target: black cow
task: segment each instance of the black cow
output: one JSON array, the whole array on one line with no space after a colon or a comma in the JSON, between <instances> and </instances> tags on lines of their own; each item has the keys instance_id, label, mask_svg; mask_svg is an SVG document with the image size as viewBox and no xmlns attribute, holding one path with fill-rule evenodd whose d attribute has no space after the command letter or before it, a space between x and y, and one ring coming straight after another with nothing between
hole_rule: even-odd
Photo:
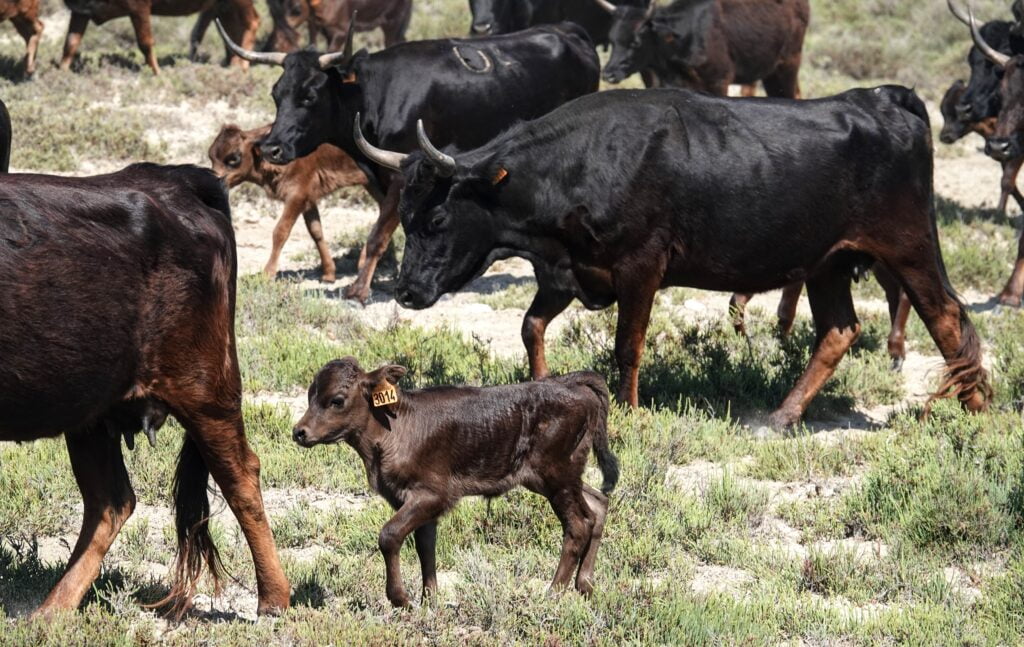
<instances>
[{"instance_id":1,"label":"black cow","mask_svg":"<svg viewBox=\"0 0 1024 647\"><path fill-rule=\"evenodd\" d=\"M1009 56L989 46L985 41L971 15L972 36L978 49L1003 72L1000 85L1001 109L993 132L986 142L986 153L1003 164L1005 168L1010 165L1019 170L1024 158L1024 55ZM1018 254L1012 274L997 299L1000 304L1019 307L1024 293L1024 233L1021 234L1018 246ZM1019 204L1024 210L1024 201L1014 185L1013 190Z\"/></svg>"},{"instance_id":2,"label":"black cow","mask_svg":"<svg viewBox=\"0 0 1024 647\"><path fill-rule=\"evenodd\" d=\"M247 52L227 41L240 57L283 65L284 71L272 90L278 112L272 130L262 143L261 152L271 163L282 164L311 153L321 144L332 143L352 156L371 180L367 188L380 204L380 215L361 254L358 279L344 290L344 297L366 301L376 266L399 222L397 210L401 175L372 163L355 145L352 136L352 121L360 114L363 129L382 146L403 152L416 148L415 121L421 114L428 130L438 143L463 150L482 145L517 121L537 117L573 98L597 90L600 61L585 32L575 24L544 25L514 34L468 39L444 39L403 43L372 54L361 52L351 55L351 39L341 53L321 55L308 50L288 54Z\"/></svg>"},{"instance_id":3,"label":"black cow","mask_svg":"<svg viewBox=\"0 0 1024 647\"><path fill-rule=\"evenodd\" d=\"M523 323L523 336L534 377L546 375L543 336L547 324L576 297L593 310L619 303L615 350L619 373L618 398L634 406L638 403L638 372L647 325L657 289L674 285L737 292L762 292L805 279L817 333L816 345L807 370L769 421L777 428L795 423L860 333L849 288L856 269L878 261L900 282L947 361L947 380L938 393L957 396L969 410L984 410L990 397L979 339L945 274L938 242L933 203L931 135L926 107L910 89L889 85L811 101L723 98L682 90L611 91L582 97L536 120L516 125L486 145L453 158L436 150L421 131L422 152L380 160L400 164L406 184L400 209L407 240L395 297L405 308L425 308L484 272L494 260L521 255L533 262L539 289Z\"/></svg>"},{"instance_id":4,"label":"black cow","mask_svg":"<svg viewBox=\"0 0 1024 647\"><path fill-rule=\"evenodd\" d=\"M612 24L611 17L591 0L469 0L472 21L470 33L474 35L498 35L523 30L537 25L558 23L563 21L574 22L582 27L596 45L607 45L609 41L609 30ZM618 0L616 4L634 6L642 8L648 5L645 0Z\"/></svg>"},{"instance_id":5,"label":"black cow","mask_svg":"<svg viewBox=\"0 0 1024 647\"><path fill-rule=\"evenodd\" d=\"M77 608L99 573L104 556L137 503L123 459L121 437L132 450L136 433L144 430L151 440L169 413L186 429L174 483L178 553L174 582L166 601L179 612L186 610L205 563L218 583L222 570L208 527L210 512L207 491L211 474L238 520L255 562L260 613L288 608L291 588L279 563L260 492L259 461L246 442L242 412L242 394L234 331L236 256L227 195L221 182L207 169L139 164L113 174L86 178L69 178L39 175L0 175L0 320L0 441L23 441L63 436L84 505L81 531L65 571L38 611Z\"/></svg>"},{"instance_id":6,"label":"black cow","mask_svg":"<svg viewBox=\"0 0 1024 647\"><path fill-rule=\"evenodd\" d=\"M762 81L768 95L796 98L800 95L798 79L804 38L810 16L808 0L780 0L776 2L751 2L747 0L678 0L663 8L651 4L648 10L611 4L608 0L594 1L614 18L610 33L613 52L602 74L607 82L617 83L634 73L640 73L647 87L683 87L724 95L731 83L747 85Z\"/></svg>"},{"instance_id":7,"label":"black cow","mask_svg":"<svg viewBox=\"0 0 1024 647\"><path fill-rule=\"evenodd\" d=\"M1003 74L1003 68L995 63L975 44L970 50L968 57L971 74L968 85L961 91L952 111L956 121L951 122L949 114L950 90L944 98L942 108L944 119L946 124L939 138L945 143L952 143L954 134L959 132L961 137L968 132L976 132L987 139L993 130L1002 105L1000 85ZM1003 21L991 21L974 30L979 32L979 36L971 36L976 41L980 40L1001 54L1009 56L1024 53L1024 38L1011 34L1010 23ZM1016 186L1016 179L1024 160L1022 156L1004 156L1001 160L1002 169L1001 188L998 210L1005 213L1008 198L1012 195L1023 210L1024 198ZM955 17L971 27L971 17L951 0L947 0L948 7Z\"/></svg>"},{"instance_id":8,"label":"black cow","mask_svg":"<svg viewBox=\"0 0 1024 647\"><path fill-rule=\"evenodd\" d=\"M1024 37L1024 0L1014 0L1011 9L1014 19L1014 23L1011 29L1011 34L1018 37Z\"/></svg>"}]
</instances>

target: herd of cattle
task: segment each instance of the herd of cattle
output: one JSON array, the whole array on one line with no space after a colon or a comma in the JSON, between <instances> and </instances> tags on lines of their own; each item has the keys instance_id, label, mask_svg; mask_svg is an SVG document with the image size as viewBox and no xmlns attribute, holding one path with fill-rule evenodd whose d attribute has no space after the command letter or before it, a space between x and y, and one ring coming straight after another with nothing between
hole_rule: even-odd
<instances>
[{"instance_id":1,"label":"herd of cattle","mask_svg":"<svg viewBox=\"0 0 1024 647\"><path fill-rule=\"evenodd\" d=\"M779 326L787 332L805 284L817 335L808 367L769 421L778 428L796 424L860 332L850 282L871 267L886 289L893 326L889 349L898 367L910 307L919 314L946 361L946 378L935 397L955 397L970 411L984 411L991 395L977 334L946 275L936 227L931 130L925 106L912 90L897 85L852 90L827 98L800 100L798 71L809 14L808 0L678 0L666 6L604 0L471 0L471 38L404 42L410 0L271 0L274 30L262 52L254 50L257 17L249 0L66 0L72 14L62 65L69 66L87 24L130 15L145 59L156 72L149 15L199 13L191 51L214 20L233 60L281 66L273 91L275 122L251 131L226 125L209 149L214 170L137 164L111 175L77 178L31 175L0 175L0 440L23 441L63 435L84 501L83 526L66 571L39 611L77 607L99 571L103 557L136 504L121 452L142 430L152 442L169 414L186 429L174 482L178 559L165 606L183 613L205 568L218 580L222 568L208 528L207 478L214 477L247 538L255 565L261 613L285 609L291 596L262 506L258 459L245 441L234 320L237 261L226 187L253 181L285 204L265 271L275 275L282 246L300 213L321 254L324 281L336 280L316 201L343 186L363 185L381 208L345 297L366 301L377 263L399 223L407 236L394 298L403 308L426 308L480 276L496 260L516 256L532 263L539 288L521 327L533 382L519 385L402 390L400 365L365 373L351 357L325 365L308 389L309 410L291 433L300 446L346 441L363 459L370 485L397 510L380 535L391 603L407 605L397 553L408 534L414 534L427 596L436 588L434 549L437 519L465 495L496 496L520 484L548 498L565 531L553 587L591 592L594 561L618 467L607 441L608 390L594 373L548 376L544 330L575 298L592 310L619 304L615 344L619 402L638 406L638 371L656 291L674 285L732 292L738 307L754 294L784 287ZM1013 181L1024 160L1024 47L1021 0L1012 6L1017 21L978 23L951 0L948 5L973 34L970 81L953 85L943 102L943 142L976 132L987 136L987 152L1005 165L1003 194L1024 202ZM26 71L32 73L39 36L38 0L0 2L27 42ZM612 47L603 77L612 83L638 72L649 89L599 92L598 43ZM353 52L352 33L376 27L385 29L385 50ZM1024 279L1024 248L1001 300L1019 305ZM302 23L329 42L328 53L297 48ZM601 492L583 483L581 476L592 449L605 479ZM768 98L728 98L727 86L761 81ZM11 126L5 110L0 115L3 171L10 152Z\"/></svg>"}]
</instances>

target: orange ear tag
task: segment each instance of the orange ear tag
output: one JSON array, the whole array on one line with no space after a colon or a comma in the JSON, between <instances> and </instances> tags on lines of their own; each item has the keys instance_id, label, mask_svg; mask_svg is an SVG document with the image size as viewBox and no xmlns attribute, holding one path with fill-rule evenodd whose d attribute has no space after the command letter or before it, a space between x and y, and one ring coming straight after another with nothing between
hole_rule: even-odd
<instances>
[{"instance_id":1,"label":"orange ear tag","mask_svg":"<svg viewBox=\"0 0 1024 647\"><path fill-rule=\"evenodd\" d=\"M492 185L496 185L503 181L508 175L508 171L502 167L496 173L492 179Z\"/></svg>"},{"instance_id":2,"label":"orange ear tag","mask_svg":"<svg viewBox=\"0 0 1024 647\"><path fill-rule=\"evenodd\" d=\"M395 386L385 381L382 385L378 385L372 393L372 401L375 408L397 403L398 401L397 390Z\"/></svg>"},{"instance_id":3,"label":"orange ear tag","mask_svg":"<svg viewBox=\"0 0 1024 647\"><path fill-rule=\"evenodd\" d=\"M343 83L347 84L352 83L356 83L357 79L356 73L354 71L350 71L343 79Z\"/></svg>"}]
</instances>

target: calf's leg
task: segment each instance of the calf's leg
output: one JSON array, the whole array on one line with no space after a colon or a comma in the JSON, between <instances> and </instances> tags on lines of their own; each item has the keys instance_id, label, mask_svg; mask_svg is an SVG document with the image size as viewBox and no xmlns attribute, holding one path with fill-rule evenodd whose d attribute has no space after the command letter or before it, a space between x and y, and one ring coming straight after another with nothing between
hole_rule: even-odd
<instances>
[{"instance_id":1,"label":"calf's leg","mask_svg":"<svg viewBox=\"0 0 1024 647\"><path fill-rule=\"evenodd\" d=\"M1002 163L1001 190L1000 199L998 205L998 211L1005 214L1009 196L1013 195L1019 207L1024 211L1024 196L1022 196L1016 185L1016 179L1021 167L1024 162L1024 158L1016 158L1007 160Z\"/></svg>"},{"instance_id":2,"label":"calf's leg","mask_svg":"<svg viewBox=\"0 0 1024 647\"><path fill-rule=\"evenodd\" d=\"M415 546L420 563L422 579L422 600L425 605L430 600L436 599L437 589L436 566L436 539L437 521L433 520L421 526L414 531Z\"/></svg>"},{"instance_id":3,"label":"calf's leg","mask_svg":"<svg viewBox=\"0 0 1024 647\"><path fill-rule=\"evenodd\" d=\"M385 252L393 234L399 223L398 208L398 202L401 190L401 181L393 181L389 186L386 194L380 205L380 214L372 229L360 256L358 276L355 281L344 289L343 296L348 299L353 299L365 304L369 295L371 282L380 259Z\"/></svg>"},{"instance_id":4,"label":"calf's leg","mask_svg":"<svg viewBox=\"0 0 1024 647\"><path fill-rule=\"evenodd\" d=\"M323 275L321 281L327 283L333 283L336 279L336 267L329 246L324 238L320 216L317 206L314 205L303 213L303 216L307 230L317 247L321 260L322 271Z\"/></svg>"},{"instance_id":5,"label":"calf's leg","mask_svg":"<svg viewBox=\"0 0 1024 647\"><path fill-rule=\"evenodd\" d=\"M729 311L733 327L735 332L745 337L749 337L748 333L745 326L745 313L746 307L753 295L750 293L734 293L731 297L729 303Z\"/></svg>"},{"instance_id":6,"label":"calf's leg","mask_svg":"<svg viewBox=\"0 0 1024 647\"><path fill-rule=\"evenodd\" d=\"M13 25L26 42L26 52L24 61L26 77L34 74L36 67L36 59L37 51L43 28L42 22L35 16L31 16L20 15L12 18Z\"/></svg>"},{"instance_id":7,"label":"calf's leg","mask_svg":"<svg viewBox=\"0 0 1024 647\"><path fill-rule=\"evenodd\" d=\"M563 545L559 562L551 586L552 591L559 591L568 587L574 573L580 565L587 551L588 545L592 540L594 528L596 524L595 514L585 501L579 482L573 486L564 488L549 496L549 501L563 528Z\"/></svg>"},{"instance_id":8,"label":"calf's leg","mask_svg":"<svg viewBox=\"0 0 1024 647\"><path fill-rule=\"evenodd\" d=\"M80 533L64 574L34 614L38 615L61 609L76 609L99 574L101 562L124 523L134 511L136 500L123 460L120 435L113 437L103 428L98 427L87 431L64 434L75 479L82 494L84 506L83 519Z\"/></svg>"},{"instance_id":9,"label":"calf's leg","mask_svg":"<svg viewBox=\"0 0 1024 647\"><path fill-rule=\"evenodd\" d=\"M840 360L860 334L861 327L856 317L850 291L850 273L844 268L829 268L807 282L807 289L816 331L816 341L815 348L807 368L779 408L769 417L769 422L773 427L781 429L797 423L811 401L835 370Z\"/></svg>"},{"instance_id":10,"label":"calf's leg","mask_svg":"<svg viewBox=\"0 0 1024 647\"><path fill-rule=\"evenodd\" d=\"M62 59L60 65L60 69L65 70L69 70L86 29L89 23L89 17L84 14L72 12L66 37Z\"/></svg>"},{"instance_id":11,"label":"calf's leg","mask_svg":"<svg viewBox=\"0 0 1024 647\"><path fill-rule=\"evenodd\" d=\"M436 520L444 511L444 507L440 500L428 495L420 495L408 499L381 530L379 537L379 548L384 558L386 573L386 596L395 607L409 606L410 602L401 578L400 561L400 549L407 536L424 525L435 524L435 531L426 530L423 534L436 536ZM436 588L436 577L433 577L433 542L431 542L429 563L432 573L433 588ZM421 554L421 567L426 568ZM421 550L417 542L417 551ZM425 542L430 538L426 537Z\"/></svg>"},{"instance_id":12,"label":"calf's leg","mask_svg":"<svg viewBox=\"0 0 1024 647\"><path fill-rule=\"evenodd\" d=\"M596 556L603 532L608 508L608 498L603 493L587 484L582 484L585 503L594 515L594 522L589 540L584 548L583 555L580 561L576 579L576 589L587 596L593 591L593 574Z\"/></svg>"},{"instance_id":13,"label":"calf's leg","mask_svg":"<svg viewBox=\"0 0 1024 647\"><path fill-rule=\"evenodd\" d=\"M264 274L268 277L273 278L277 272L280 254L290 234L299 215L303 211L305 200L288 200L285 204L281 215L273 230L272 237L272 249L270 258L264 268Z\"/></svg>"}]
</instances>

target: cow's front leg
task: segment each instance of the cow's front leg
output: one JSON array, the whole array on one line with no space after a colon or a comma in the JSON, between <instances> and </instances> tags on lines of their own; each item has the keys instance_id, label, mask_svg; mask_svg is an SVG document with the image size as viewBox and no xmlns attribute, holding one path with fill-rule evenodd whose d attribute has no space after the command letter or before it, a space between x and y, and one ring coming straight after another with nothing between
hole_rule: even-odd
<instances>
[{"instance_id":1,"label":"cow's front leg","mask_svg":"<svg viewBox=\"0 0 1024 647\"><path fill-rule=\"evenodd\" d=\"M550 322L570 304L573 298L572 294L550 287L548 283L538 276L538 290L524 318L521 333L526 350L532 379L540 379L548 375L548 369L545 352L545 335L546 329Z\"/></svg>"},{"instance_id":2,"label":"cow's front leg","mask_svg":"<svg viewBox=\"0 0 1024 647\"><path fill-rule=\"evenodd\" d=\"M81 531L64 574L35 613L39 615L58 609L76 609L100 572L101 562L124 523L134 511L136 500L123 460L120 435L112 436L103 428L65 434L65 438L74 475L83 498L84 508Z\"/></svg>"},{"instance_id":3,"label":"cow's front leg","mask_svg":"<svg viewBox=\"0 0 1024 647\"><path fill-rule=\"evenodd\" d=\"M386 596L395 607L409 606L409 599L402 582L400 564L400 549L407 536L415 530L437 519L445 511L442 502L431 495L411 496L384 526L379 534L379 548L384 558L386 579Z\"/></svg>"},{"instance_id":4,"label":"cow's front leg","mask_svg":"<svg viewBox=\"0 0 1024 647\"><path fill-rule=\"evenodd\" d=\"M646 333L655 294L659 286L662 273L634 268L629 272L640 280L617 281L616 290L618 297L619 308L615 342L615 353L620 375L620 381L616 397L618 401L634 407L638 407L638 374L644 346Z\"/></svg>"}]
</instances>

